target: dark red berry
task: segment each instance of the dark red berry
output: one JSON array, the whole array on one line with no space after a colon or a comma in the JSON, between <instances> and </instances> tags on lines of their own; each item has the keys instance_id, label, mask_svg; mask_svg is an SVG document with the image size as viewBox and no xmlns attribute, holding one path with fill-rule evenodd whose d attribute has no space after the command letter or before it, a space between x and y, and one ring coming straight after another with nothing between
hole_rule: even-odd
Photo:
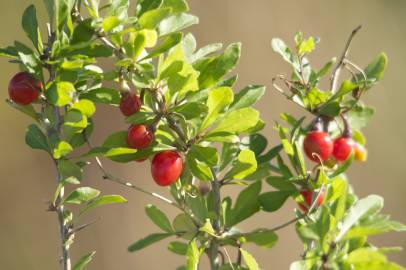
<instances>
[{"instance_id":1,"label":"dark red berry","mask_svg":"<svg viewBox=\"0 0 406 270\"><path fill-rule=\"evenodd\" d=\"M140 111L141 106L141 102L140 98L136 95L132 93L126 93L122 95L120 103L120 110L124 116L130 116Z\"/></svg>"},{"instance_id":2,"label":"dark red berry","mask_svg":"<svg viewBox=\"0 0 406 270\"><path fill-rule=\"evenodd\" d=\"M333 155L336 160L342 162L347 160L351 153L353 149L353 145L354 143L351 138L347 137L338 137L334 142L334 144Z\"/></svg>"},{"instance_id":3,"label":"dark red berry","mask_svg":"<svg viewBox=\"0 0 406 270\"><path fill-rule=\"evenodd\" d=\"M11 80L9 84L8 90L9 94L11 100L18 104L23 105L27 105L31 103L37 99L42 88L42 83L34 78L30 73L26 72L20 72L15 75Z\"/></svg>"},{"instance_id":4,"label":"dark red berry","mask_svg":"<svg viewBox=\"0 0 406 270\"><path fill-rule=\"evenodd\" d=\"M307 212L311 206L313 202L314 199L316 199L317 194L318 196L316 202L316 206L318 207L323 203L325 194L324 195L324 190L321 190L319 195L319 192L315 192L310 190L304 190L300 192L304 200L304 203L300 203L299 206L300 207L302 211Z\"/></svg>"},{"instance_id":5,"label":"dark red berry","mask_svg":"<svg viewBox=\"0 0 406 270\"><path fill-rule=\"evenodd\" d=\"M154 138L154 134L150 131L148 129L145 125L131 125L128 130L127 137L127 142L128 146L132 148L139 149L147 148L150 144L151 142Z\"/></svg>"},{"instance_id":6,"label":"dark red berry","mask_svg":"<svg viewBox=\"0 0 406 270\"><path fill-rule=\"evenodd\" d=\"M159 153L153 158L152 163L151 170L152 176L156 183L161 186L168 186L176 182L182 173L183 167L183 161L181 157L177 152L173 151L165 151Z\"/></svg>"},{"instance_id":7,"label":"dark red berry","mask_svg":"<svg viewBox=\"0 0 406 270\"><path fill-rule=\"evenodd\" d=\"M316 162L325 161L329 158L333 151L333 141L330 136L326 132L320 131L310 131L305 138L303 145L304 146L304 150L309 159Z\"/></svg>"}]
</instances>

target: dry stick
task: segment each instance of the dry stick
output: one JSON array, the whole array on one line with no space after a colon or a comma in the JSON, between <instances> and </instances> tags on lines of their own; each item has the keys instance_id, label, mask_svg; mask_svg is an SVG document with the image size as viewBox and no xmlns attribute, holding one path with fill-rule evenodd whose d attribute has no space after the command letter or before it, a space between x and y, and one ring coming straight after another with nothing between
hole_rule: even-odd
<instances>
[{"instance_id":1,"label":"dry stick","mask_svg":"<svg viewBox=\"0 0 406 270\"><path fill-rule=\"evenodd\" d=\"M342 67L347 56L349 52L350 47L352 40L359 30L361 29L362 25L360 25L354 29L351 33L347 41L346 45L342 54L336 66L333 71L331 79L331 90L334 94L335 93L337 89L338 81Z\"/></svg>"}]
</instances>

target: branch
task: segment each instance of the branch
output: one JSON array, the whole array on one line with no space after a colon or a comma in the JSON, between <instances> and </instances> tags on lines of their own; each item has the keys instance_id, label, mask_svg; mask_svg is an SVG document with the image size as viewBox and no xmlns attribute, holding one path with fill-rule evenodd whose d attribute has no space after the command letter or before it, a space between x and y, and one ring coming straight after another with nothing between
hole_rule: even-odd
<instances>
[{"instance_id":1,"label":"branch","mask_svg":"<svg viewBox=\"0 0 406 270\"><path fill-rule=\"evenodd\" d=\"M361 29L362 25L360 25L354 29L350 35L347 41L346 45L342 54L336 66L333 71L331 79L331 90L334 94L335 93L337 89L338 81L342 67L347 56L349 52L350 47L352 40L359 30Z\"/></svg>"},{"instance_id":2,"label":"branch","mask_svg":"<svg viewBox=\"0 0 406 270\"><path fill-rule=\"evenodd\" d=\"M211 167L211 171L212 173L214 178L212 182L213 203L214 207L215 217L213 221L213 228L215 231L218 236L220 234L221 226L220 218L221 214L221 203L220 188L221 184L217 177L215 170ZM215 270L219 269L218 255L219 249L219 244L217 240L213 238L210 242L209 252L208 253L210 261L211 269L211 270Z\"/></svg>"},{"instance_id":3,"label":"branch","mask_svg":"<svg viewBox=\"0 0 406 270\"><path fill-rule=\"evenodd\" d=\"M54 203L59 206L56 210L58 218L61 242L62 254L60 261L64 270L71 270L71 262L70 258L69 245L66 245L66 241L68 240L69 236L69 226L65 222L65 212L64 205L60 203L64 195L64 187L61 187L58 195ZM55 123L56 129L45 125L47 132L48 139L54 137L55 133L59 138L60 134L61 115L58 107L54 107L54 111ZM51 51L54 41L54 34L49 23L47 24L48 42L47 47L45 50L46 53ZM45 65L49 73L49 81L55 80L56 75L54 69L49 65ZM58 161L52 157L57 171L57 183L59 184L63 179L58 167Z\"/></svg>"},{"instance_id":4,"label":"branch","mask_svg":"<svg viewBox=\"0 0 406 270\"><path fill-rule=\"evenodd\" d=\"M103 179L111 181L127 187L131 188L135 190L151 196L167 203L183 211L185 210L180 206L180 205L173 201L157 193L151 192L137 186L128 181L122 179L114 176L105 169L99 157L96 156L95 159L99 169L102 171L103 175ZM90 148L93 148L92 144L88 138L87 137L85 133L83 134L86 142Z\"/></svg>"},{"instance_id":5,"label":"branch","mask_svg":"<svg viewBox=\"0 0 406 270\"><path fill-rule=\"evenodd\" d=\"M288 221L280 225L274 227L269 230L273 231L277 231L286 227L298 221L307 217L312 213L315 208L317 204L317 201L320 195L324 188L324 184L323 184L320 189L316 197L313 201L311 206L307 212L307 213Z\"/></svg>"}]
</instances>

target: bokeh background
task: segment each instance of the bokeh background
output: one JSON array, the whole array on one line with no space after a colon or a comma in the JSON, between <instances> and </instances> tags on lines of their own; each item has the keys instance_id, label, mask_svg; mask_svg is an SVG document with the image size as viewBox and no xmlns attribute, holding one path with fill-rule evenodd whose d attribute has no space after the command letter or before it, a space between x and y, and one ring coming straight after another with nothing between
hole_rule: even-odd
<instances>
[{"instance_id":1,"label":"bokeh background","mask_svg":"<svg viewBox=\"0 0 406 270\"><path fill-rule=\"evenodd\" d=\"M242 59L236 71L241 75L237 88L253 83L267 85L268 89L264 98L257 106L268 125L265 132L271 143L276 144L276 135L271 125L283 110L298 115L302 113L276 93L270 86L271 76L288 71L288 67L279 56L272 52L270 45L271 38L278 36L292 43L294 33L299 29L306 35L316 35L322 38L317 51L310 59L319 67L332 56L339 56L350 31L360 23L364 27L354 40L350 55L355 62L363 66L374 56L384 50L389 56L389 66L382 83L367 95L366 101L376 107L376 114L370 126L365 130L368 139L369 163L357 164L351 168L349 175L355 189L361 197L374 192L385 197L385 212L406 224L406 177L405 154L406 149L405 104L406 93L405 84L406 1L398 0L387 1L377 0L294 1L258 0L253 1L231 0L190 0L191 11L200 17L200 24L190 29L196 36L200 46L215 42L227 43L238 41L243 43ZM55 186L53 165L44 153L30 150L24 143L24 131L30 120L3 103L0 107L0 147L1 151L0 160L0 268L10 270L34 269L49 270L58 269L59 241L55 214L46 211L46 202L53 194ZM156 245L134 254L127 253L126 249L129 244L151 232L159 231L144 214L144 204L155 203L172 217L176 214L172 209L149 197L101 180L101 175L93 165L87 172L84 184L97 187L107 194L118 193L128 198L129 204L105 207L86 219L90 221L102 215L102 220L88 229L77 234L78 241L73 245L73 259L91 250L97 250L97 255L88 269L108 270L151 269L173 269L182 264L184 259L167 251L165 245ZM288 269L290 262L298 259L302 248L291 226L279 232L280 240L275 248L268 250L247 246L248 250L253 252L264 269ZM41 19L46 17L41 1L16 0L2 2L0 13L0 44L3 46L25 38L20 26L21 14L30 3L37 4ZM146 188L164 193L167 190L155 187L149 174L149 163L120 165L106 162L108 168ZM116 109L100 107L96 117L95 143L101 143L105 134L125 128L123 119ZM244 223L242 228L274 226L293 217L293 202L288 202L281 212L273 214L260 214ZM4 100L7 96L8 79L17 71L17 66L8 64L6 60L0 61L0 98ZM373 242L385 246L406 246L406 234L389 234L382 237L375 237ZM399 263L406 266L406 251L390 256ZM201 269L209 269L204 263ZM232 188L224 191L234 193Z\"/></svg>"}]
</instances>

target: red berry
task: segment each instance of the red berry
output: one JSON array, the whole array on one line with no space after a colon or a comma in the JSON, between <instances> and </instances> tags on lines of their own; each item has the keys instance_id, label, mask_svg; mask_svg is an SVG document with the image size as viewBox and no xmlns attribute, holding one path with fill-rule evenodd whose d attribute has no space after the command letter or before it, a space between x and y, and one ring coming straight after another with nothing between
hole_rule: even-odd
<instances>
[{"instance_id":1,"label":"red berry","mask_svg":"<svg viewBox=\"0 0 406 270\"><path fill-rule=\"evenodd\" d=\"M357 161L366 161L367 157L367 152L366 148L362 145L358 143L354 143L353 147L354 151L354 159Z\"/></svg>"},{"instance_id":2,"label":"red berry","mask_svg":"<svg viewBox=\"0 0 406 270\"><path fill-rule=\"evenodd\" d=\"M154 156L152 162L151 171L153 178L158 185L163 186L168 186L176 182L182 173L183 167L183 161L181 157L177 152L173 151L163 151Z\"/></svg>"},{"instance_id":3,"label":"red berry","mask_svg":"<svg viewBox=\"0 0 406 270\"><path fill-rule=\"evenodd\" d=\"M305 139L303 144L305 152L309 159L316 162L322 161L326 161L329 158L333 151L333 141L330 136L326 132L320 131L313 131L308 133Z\"/></svg>"},{"instance_id":4,"label":"red berry","mask_svg":"<svg viewBox=\"0 0 406 270\"><path fill-rule=\"evenodd\" d=\"M313 198L314 195L316 197L318 194L316 205L318 207L323 203L325 194L324 195L324 190L321 190L319 195L319 192L315 192L310 190L304 190L300 192L304 200L304 203L300 203L299 206L300 207L302 211L307 212L311 206L313 202L314 201L312 200L317 198Z\"/></svg>"},{"instance_id":5,"label":"red berry","mask_svg":"<svg viewBox=\"0 0 406 270\"><path fill-rule=\"evenodd\" d=\"M123 115L128 116L130 116L140 111L141 106L141 102L140 98L136 95L132 93L126 93L122 95L120 103L120 109Z\"/></svg>"},{"instance_id":6,"label":"red berry","mask_svg":"<svg viewBox=\"0 0 406 270\"><path fill-rule=\"evenodd\" d=\"M346 161L350 155L353 149L353 144L354 144L351 138L347 137L339 137L334 141L334 145L333 154L334 158L338 161Z\"/></svg>"},{"instance_id":7,"label":"red berry","mask_svg":"<svg viewBox=\"0 0 406 270\"><path fill-rule=\"evenodd\" d=\"M18 104L23 105L27 105L31 103L37 99L42 88L42 83L34 78L32 75L27 72L20 72L15 75L11 80L9 84L8 90L9 94L11 100Z\"/></svg>"},{"instance_id":8,"label":"red berry","mask_svg":"<svg viewBox=\"0 0 406 270\"><path fill-rule=\"evenodd\" d=\"M144 125L131 125L128 130L127 137L127 142L128 146L132 148L139 149L147 148L150 144L151 142L154 138L154 134L148 130L146 126Z\"/></svg>"}]
</instances>

